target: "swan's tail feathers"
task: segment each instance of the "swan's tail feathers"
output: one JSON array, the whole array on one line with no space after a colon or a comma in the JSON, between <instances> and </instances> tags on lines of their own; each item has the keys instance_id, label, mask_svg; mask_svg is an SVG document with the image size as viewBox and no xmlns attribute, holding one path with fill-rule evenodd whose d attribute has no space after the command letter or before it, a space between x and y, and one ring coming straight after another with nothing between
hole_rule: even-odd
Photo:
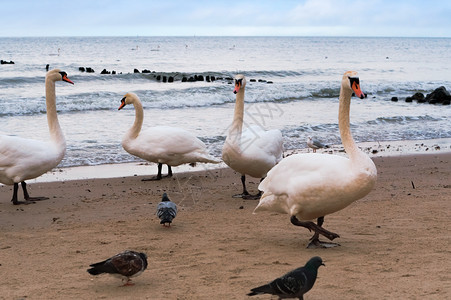
<instances>
[{"instance_id":1,"label":"swan's tail feathers","mask_svg":"<svg viewBox=\"0 0 451 300\"><path fill-rule=\"evenodd\" d=\"M197 161L203 163L211 163L216 164L221 163L221 160L219 160L211 156L206 156L201 158Z\"/></svg>"},{"instance_id":2,"label":"swan's tail feathers","mask_svg":"<svg viewBox=\"0 0 451 300\"><path fill-rule=\"evenodd\" d=\"M262 211L270 211L279 213L284 214L288 214L290 213L290 209L288 203L288 197L286 194L278 195L274 195L273 193L269 192L264 192L260 199L260 200L256 208L254 209L253 214L255 214Z\"/></svg>"},{"instance_id":3,"label":"swan's tail feathers","mask_svg":"<svg viewBox=\"0 0 451 300\"><path fill-rule=\"evenodd\" d=\"M273 292L273 290L269 284L265 284L265 285L251 289L251 292L246 295L251 296L263 294L272 294Z\"/></svg>"}]
</instances>

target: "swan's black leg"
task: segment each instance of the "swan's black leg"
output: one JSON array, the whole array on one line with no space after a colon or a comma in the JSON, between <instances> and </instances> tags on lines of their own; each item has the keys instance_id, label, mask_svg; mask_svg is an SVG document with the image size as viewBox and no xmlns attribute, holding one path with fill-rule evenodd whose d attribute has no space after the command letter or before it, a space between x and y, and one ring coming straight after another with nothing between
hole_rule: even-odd
<instances>
[{"instance_id":1,"label":"swan's black leg","mask_svg":"<svg viewBox=\"0 0 451 300\"><path fill-rule=\"evenodd\" d=\"M262 195L262 191L259 190L259 192L257 194L253 195L250 194L246 191L247 194L242 196L243 199L248 200L256 200L260 199L261 195ZM261 183L264 179L264 177L260 179L260 181Z\"/></svg>"},{"instance_id":2,"label":"swan's black leg","mask_svg":"<svg viewBox=\"0 0 451 300\"><path fill-rule=\"evenodd\" d=\"M151 178L143 178L142 181L150 181L161 180L162 178L162 174L161 176L162 170L162 163L158 163L158 171L157 175Z\"/></svg>"},{"instance_id":3,"label":"swan's black leg","mask_svg":"<svg viewBox=\"0 0 451 300\"><path fill-rule=\"evenodd\" d=\"M255 200L260 198L262 193L260 190L256 195L252 195L247 191L246 186L246 182L245 184L246 179L245 175L242 175L241 177L242 187L243 185L243 190L242 194L238 194L231 196L234 198L242 198L246 200ZM263 179L265 178L261 178L260 183Z\"/></svg>"},{"instance_id":4,"label":"swan's black leg","mask_svg":"<svg viewBox=\"0 0 451 300\"><path fill-rule=\"evenodd\" d=\"M158 172L156 176L151 178L145 178L141 180L144 181L151 181L160 180L164 177L172 177L172 175L173 175L171 166L167 165L168 167L168 175L166 176L162 176L162 169L163 165L162 163L158 163Z\"/></svg>"},{"instance_id":5,"label":"swan's black leg","mask_svg":"<svg viewBox=\"0 0 451 300\"><path fill-rule=\"evenodd\" d=\"M21 184L23 191L24 195L24 199L27 201L32 201L30 202L36 201L47 200L50 198L46 197L30 197L27 190L26 186L26 182L24 181L22 181Z\"/></svg>"},{"instance_id":6,"label":"swan's black leg","mask_svg":"<svg viewBox=\"0 0 451 300\"><path fill-rule=\"evenodd\" d=\"M172 169L170 165L167 165L168 169L168 173L167 177L172 177L173 173L172 174Z\"/></svg>"},{"instance_id":7,"label":"swan's black leg","mask_svg":"<svg viewBox=\"0 0 451 300\"><path fill-rule=\"evenodd\" d=\"M335 233L329 231L323 228L322 225L324 221L324 217L319 217L316 224L310 221L299 221L296 216L292 216L290 220L293 225L300 226L304 227L310 230L315 232L312 238L310 239L311 241L307 247L308 248L327 248L332 247L339 246L339 244L333 243L328 243L319 241L319 236L320 234L324 236L330 240L336 239L339 235Z\"/></svg>"},{"instance_id":8,"label":"swan's black leg","mask_svg":"<svg viewBox=\"0 0 451 300\"><path fill-rule=\"evenodd\" d=\"M26 204L31 204L36 203L33 201L37 201L49 199L50 198L44 197L36 197L34 198L30 197L27 191L26 187L26 183L23 181L22 180L21 185L24 193L24 197L26 201L18 201L18 191L19 185L18 183L14 183L13 190L13 197L11 201L12 201L14 205L18 205L23 204L28 205Z\"/></svg>"},{"instance_id":9,"label":"swan's black leg","mask_svg":"<svg viewBox=\"0 0 451 300\"><path fill-rule=\"evenodd\" d=\"M13 190L13 196L11 201L12 201L14 205L23 204L25 203L20 203L18 200L18 183L14 183Z\"/></svg>"},{"instance_id":10,"label":"swan's black leg","mask_svg":"<svg viewBox=\"0 0 451 300\"><path fill-rule=\"evenodd\" d=\"M242 175L241 178L241 179L243 190L244 191L240 194L236 194L231 197L236 198L245 198L243 197L248 196L250 195L247 190L246 188L245 179L246 179L245 175Z\"/></svg>"}]
</instances>

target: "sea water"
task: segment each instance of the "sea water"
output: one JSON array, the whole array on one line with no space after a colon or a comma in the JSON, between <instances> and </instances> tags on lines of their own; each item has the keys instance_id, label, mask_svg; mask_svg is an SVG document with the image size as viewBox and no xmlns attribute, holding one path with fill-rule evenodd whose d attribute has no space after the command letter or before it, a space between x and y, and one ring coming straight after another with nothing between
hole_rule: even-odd
<instances>
[{"instance_id":1,"label":"sea water","mask_svg":"<svg viewBox=\"0 0 451 300\"><path fill-rule=\"evenodd\" d=\"M58 68L66 72L75 85L60 82L56 84L58 118L67 141L67 151L60 167L92 165L140 161L123 150L120 139L135 120L133 107L127 106L118 112L121 99L126 92L134 92L140 97L144 108L144 128L159 125L177 126L187 129L204 141L213 156L220 157L228 128L232 121L235 97L231 78L240 73L247 77L244 127L252 124L283 131L285 150L305 148L307 136L312 136L328 144L340 144L337 118L338 98L342 74L351 69L359 73L362 91L368 95L364 100L353 98L351 106L351 129L357 142L445 139L451 137L450 106L405 102L405 98L419 92L426 94L441 86L451 89L451 38L362 38L318 37L49 37L37 38L0 38L0 59L15 63L0 65L0 133L44 140L49 139L46 117L44 84L47 64L51 68ZM183 77L189 78L202 74L204 81L182 82ZM80 67L91 67L95 73L81 72ZM163 76L174 78L174 82L162 82ZM99 74L104 69L117 74ZM207 76L214 76L216 80L205 81ZM398 97L398 102L391 101L391 97Z\"/></svg>"}]
</instances>

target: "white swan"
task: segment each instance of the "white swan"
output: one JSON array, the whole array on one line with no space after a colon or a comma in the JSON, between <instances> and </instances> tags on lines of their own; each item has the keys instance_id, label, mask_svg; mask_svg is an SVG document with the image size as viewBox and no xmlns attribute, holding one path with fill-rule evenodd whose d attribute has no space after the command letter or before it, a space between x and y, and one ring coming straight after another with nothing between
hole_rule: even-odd
<instances>
[{"instance_id":1,"label":"white swan","mask_svg":"<svg viewBox=\"0 0 451 300\"><path fill-rule=\"evenodd\" d=\"M46 96L47 118L50 136L50 142L45 142L13 136L0 135L0 182L9 185L14 185L13 196L12 201L14 205L32 203L32 201L47 199L42 197L31 198L27 192L25 180L36 178L48 171L57 166L64 156L66 148L66 144L64 136L59 124L57 116L56 103L55 82L62 80L74 84L71 80L67 78L67 74L57 69L47 72L45 83ZM17 198L18 184L20 181L26 202L20 202Z\"/></svg>"},{"instance_id":2,"label":"white swan","mask_svg":"<svg viewBox=\"0 0 451 300\"><path fill-rule=\"evenodd\" d=\"M349 159L341 156L324 154L298 154L287 157L271 170L266 178L258 187L264 192L254 213L265 210L291 214L291 222L295 225L302 226L314 231L315 233L309 246L317 246L324 247L337 245L330 243L326 244L319 241L319 233L332 240L339 236L322 228L324 216L340 210L369 193L375 184L377 176L377 170L372 160L356 146L351 134L349 117L351 96L353 92L360 98L364 98L364 94L360 91L359 80L356 72L347 72L343 75L339 100L339 114L338 119L341 139ZM318 226L310 221L318 217Z\"/></svg>"},{"instance_id":3,"label":"white swan","mask_svg":"<svg viewBox=\"0 0 451 300\"><path fill-rule=\"evenodd\" d=\"M257 178L264 178L269 170L277 164L282 159L283 153L283 140L281 130L271 130L267 131L259 126L248 126L243 132L244 102L244 98L246 81L245 76L240 74L235 77L235 85L234 92L236 95L236 100L233 121L223 146L222 155L223 161L231 168L242 175L241 179L244 192L233 197L242 197L246 199L258 199L262 193L253 196L248 193L245 183L245 174Z\"/></svg>"},{"instance_id":4,"label":"white swan","mask_svg":"<svg viewBox=\"0 0 451 300\"><path fill-rule=\"evenodd\" d=\"M135 120L133 125L124 136L122 142L122 146L128 153L154 163L158 163L158 173L156 177L151 179L143 179L143 181L150 180L159 180L163 177L161 173L163 164L167 164L168 168L168 177L172 176L172 170L171 166L177 166L183 164L195 164L196 162L209 163L219 163L219 161L209 155L203 142L191 133L183 129L174 127L164 126L151 127L141 132L144 114L142 104L139 98L136 94L129 92L121 100L121 104L118 110L120 110L126 105L133 104L135 111Z\"/></svg>"}]
</instances>

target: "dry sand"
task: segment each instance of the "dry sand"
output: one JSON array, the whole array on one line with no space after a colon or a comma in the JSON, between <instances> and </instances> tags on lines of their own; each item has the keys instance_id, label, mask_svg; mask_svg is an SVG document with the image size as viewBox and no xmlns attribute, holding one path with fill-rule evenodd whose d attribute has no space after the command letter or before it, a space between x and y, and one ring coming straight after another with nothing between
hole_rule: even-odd
<instances>
[{"instance_id":1,"label":"dry sand","mask_svg":"<svg viewBox=\"0 0 451 300\"><path fill-rule=\"evenodd\" d=\"M30 205L15 206L11 204L12 186L0 186L0 299L271 299L269 295L250 298L245 295L251 288L267 282L303 264L314 255L322 256L326 266L319 269L319 276L313 289L305 296L305 300L324 299L451 299L451 180L451 152L441 153L374 158L378 171L378 182L370 194L341 211L326 217L324 227L341 235L337 240L342 246L331 249L305 249L311 234L306 229L290 225L289 216L272 213L251 214L258 201L232 198L231 195L241 191L240 176L229 169L175 174L173 178L155 182L141 182L141 176L29 184L31 196L50 196L51 199ZM121 287L121 280L108 275L93 277L85 271L89 264L109 257L126 249L147 252L150 266L141 276L133 279L135 286ZM179 207L179 214L170 228L161 227L155 215L155 210L163 192L167 192L169 196ZM259 179L249 179L249 190L256 192Z\"/></svg>"}]
</instances>

